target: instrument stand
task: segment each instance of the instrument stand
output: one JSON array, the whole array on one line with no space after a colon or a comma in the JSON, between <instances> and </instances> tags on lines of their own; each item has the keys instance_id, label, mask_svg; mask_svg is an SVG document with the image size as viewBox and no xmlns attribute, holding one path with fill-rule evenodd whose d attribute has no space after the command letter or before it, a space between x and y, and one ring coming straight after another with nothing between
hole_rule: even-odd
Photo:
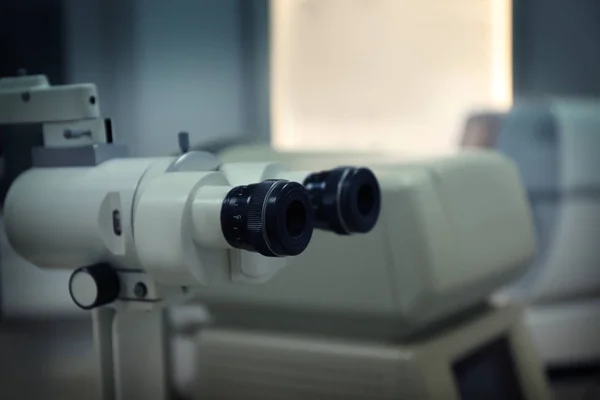
<instances>
[{"instance_id":1,"label":"instrument stand","mask_svg":"<svg viewBox=\"0 0 600 400\"><path fill-rule=\"evenodd\" d=\"M94 342L99 362L101 400L131 400L135 399L154 400L168 400L172 392L169 372L170 363L167 328L166 310L161 308L150 310L117 310L110 308L99 308L92 311L94 338Z\"/></svg>"}]
</instances>

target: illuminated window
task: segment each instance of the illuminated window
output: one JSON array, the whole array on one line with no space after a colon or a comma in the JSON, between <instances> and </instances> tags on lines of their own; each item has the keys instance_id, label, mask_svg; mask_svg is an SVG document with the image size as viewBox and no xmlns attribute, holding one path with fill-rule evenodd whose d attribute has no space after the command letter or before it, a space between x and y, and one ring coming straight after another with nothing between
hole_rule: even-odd
<instances>
[{"instance_id":1,"label":"illuminated window","mask_svg":"<svg viewBox=\"0 0 600 400\"><path fill-rule=\"evenodd\" d=\"M372 150L419 154L438 154L452 151L458 147L467 115L472 111L482 109L506 109L512 103L511 60L511 0L273 0L271 4L271 101L272 135L273 145L279 149L330 150Z\"/></svg>"}]
</instances>

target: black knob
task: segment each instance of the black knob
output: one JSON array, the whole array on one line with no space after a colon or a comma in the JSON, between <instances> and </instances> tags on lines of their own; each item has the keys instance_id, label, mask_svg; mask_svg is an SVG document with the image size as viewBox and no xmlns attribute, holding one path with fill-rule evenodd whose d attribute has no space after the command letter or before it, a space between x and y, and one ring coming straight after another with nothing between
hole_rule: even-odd
<instances>
[{"instance_id":1,"label":"black knob","mask_svg":"<svg viewBox=\"0 0 600 400\"><path fill-rule=\"evenodd\" d=\"M83 267L78 269L73 272L69 281L69 290L71 297L77 306L86 310L92 309L113 302L118 298L120 291L120 283L118 275L108 264L98 264L93 266Z\"/></svg>"},{"instance_id":2,"label":"black knob","mask_svg":"<svg viewBox=\"0 0 600 400\"><path fill-rule=\"evenodd\" d=\"M282 180L267 180L260 183L236 187L231 190L224 199L221 211L221 225L223 234L228 243L233 247L259 253L265 256L273 257L292 256L297 255L304 251L308 245L312 236L314 217L308 194L304 187L299 183Z\"/></svg>"},{"instance_id":3,"label":"black knob","mask_svg":"<svg viewBox=\"0 0 600 400\"><path fill-rule=\"evenodd\" d=\"M381 196L380 187L377 179L371 170L367 168L351 167L341 167L311 174L303 182L310 195L311 202L315 212L315 228L330 231L340 234L367 233L374 227L379 217L381 205Z\"/></svg>"}]
</instances>

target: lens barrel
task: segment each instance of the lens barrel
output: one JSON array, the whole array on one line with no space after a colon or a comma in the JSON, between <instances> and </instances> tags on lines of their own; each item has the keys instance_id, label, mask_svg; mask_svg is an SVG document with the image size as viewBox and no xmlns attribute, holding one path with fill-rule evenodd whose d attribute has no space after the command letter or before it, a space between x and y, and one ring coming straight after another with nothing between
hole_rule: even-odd
<instances>
[{"instance_id":1,"label":"lens barrel","mask_svg":"<svg viewBox=\"0 0 600 400\"><path fill-rule=\"evenodd\" d=\"M314 223L314 214L307 191L300 183L283 180L267 180L260 183L234 187L228 193L223 202L220 215L222 231L226 240L232 247L260 253L265 256L273 257L294 256L303 252L309 244L312 234Z\"/></svg>"},{"instance_id":2,"label":"lens barrel","mask_svg":"<svg viewBox=\"0 0 600 400\"><path fill-rule=\"evenodd\" d=\"M381 205L381 194L378 180L370 169L361 167L341 167L311 174L302 182L309 193L311 202L315 213L315 228L334 232L343 235L355 233L367 233L374 227L379 217Z\"/></svg>"}]
</instances>

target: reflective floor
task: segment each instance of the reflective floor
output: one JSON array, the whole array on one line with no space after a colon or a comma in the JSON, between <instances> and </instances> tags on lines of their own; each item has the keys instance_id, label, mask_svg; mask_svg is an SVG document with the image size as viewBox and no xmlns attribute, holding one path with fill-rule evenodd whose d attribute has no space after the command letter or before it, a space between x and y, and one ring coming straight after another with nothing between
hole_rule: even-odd
<instances>
[{"instance_id":1,"label":"reflective floor","mask_svg":"<svg viewBox=\"0 0 600 400\"><path fill-rule=\"evenodd\" d=\"M97 383L90 321L72 321L39 323L6 321L0 324L0 398L11 399L15 398L30 399L42 398L48 400L98 399ZM600 399L600 373L596 372L577 376L573 374L562 374L551 384L557 400L585 400ZM182 353L190 354L190 349L183 349L178 345ZM188 363L192 360L181 360L181 363Z\"/></svg>"}]
</instances>

